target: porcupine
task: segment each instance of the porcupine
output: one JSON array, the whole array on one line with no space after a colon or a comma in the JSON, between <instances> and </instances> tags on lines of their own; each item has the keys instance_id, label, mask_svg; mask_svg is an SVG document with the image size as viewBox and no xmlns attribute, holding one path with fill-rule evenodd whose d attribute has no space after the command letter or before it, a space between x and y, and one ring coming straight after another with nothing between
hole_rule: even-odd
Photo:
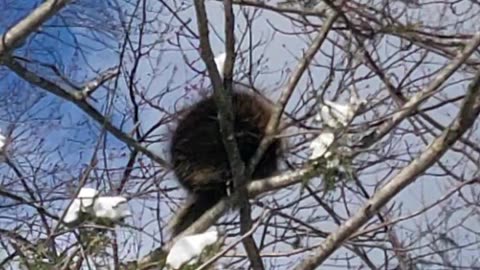
<instances>
[{"instance_id":1,"label":"porcupine","mask_svg":"<svg viewBox=\"0 0 480 270\"><path fill-rule=\"evenodd\" d=\"M217 107L213 96L209 96L192 105L180 113L178 124L173 134L170 151L173 169L178 181L189 193L188 201L170 223L171 231L174 237L186 229L204 213L227 195L227 190L231 185L227 186L232 178L228 157L223 143L217 116ZM245 164L249 163L264 136L267 124L273 111L273 106L256 94L248 93L244 90L234 89L232 96L232 101L234 117L234 132L241 158ZM281 139L275 139L266 150L252 174L252 180L272 176L277 171L281 145Z\"/></svg>"}]
</instances>

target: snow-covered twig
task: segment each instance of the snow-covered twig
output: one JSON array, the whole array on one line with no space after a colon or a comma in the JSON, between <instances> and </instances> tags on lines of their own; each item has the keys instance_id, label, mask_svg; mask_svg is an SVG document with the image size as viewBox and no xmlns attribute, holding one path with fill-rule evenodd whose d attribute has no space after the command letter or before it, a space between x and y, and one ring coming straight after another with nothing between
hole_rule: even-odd
<instances>
[{"instance_id":1,"label":"snow-covered twig","mask_svg":"<svg viewBox=\"0 0 480 270\"><path fill-rule=\"evenodd\" d=\"M83 187L80 191L77 196L67 210L63 221L68 224L72 224L78 220L82 213L90 215L96 218L105 218L115 222L131 215L131 213L128 207L126 198L119 196L99 196L97 189Z\"/></svg>"},{"instance_id":2,"label":"snow-covered twig","mask_svg":"<svg viewBox=\"0 0 480 270\"><path fill-rule=\"evenodd\" d=\"M204 233L187 236L185 236L176 241L172 247L168 255L166 260L166 264L172 269L181 269L179 268L186 264L191 265L197 263L200 256L203 251L206 247L211 245L215 243L218 239L218 233L215 229L214 231L209 231Z\"/></svg>"},{"instance_id":3,"label":"snow-covered twig","mask_svg":"<svg viewBox=\"0 0 480 270\"><path fill-rule=\"evenodd\" d=\"M352 90L352 94L348 104L342 104L326 100L324 100L316 117L316 121L321 121L323 128L322 132L311 142L310 147L312 151L310 158L312 160L323 158L327 160L326 164L327 168L336 168L341 165L340 158L334 148L338 145L338 141L347 142L352 139L346 134L342 134L342 132L351 122L365 103L365 100L360 100L356 91ZM346 147L342 147L344 151Z\"/></svg>"}]
</instances>

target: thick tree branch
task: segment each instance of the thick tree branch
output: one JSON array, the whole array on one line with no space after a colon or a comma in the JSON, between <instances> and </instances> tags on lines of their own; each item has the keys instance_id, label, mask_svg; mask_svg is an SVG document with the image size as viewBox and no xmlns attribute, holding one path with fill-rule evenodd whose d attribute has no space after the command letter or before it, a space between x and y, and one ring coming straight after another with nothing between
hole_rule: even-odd
<instances>
[{"instance_id":1,"label":"thick tree branch","mask_svg":"<svg viewBox=\"0 0 480 270\"><path fill-rule=\"evenodd\" d=\"M241 159L235 139L233 124L234 122L234 115L232 111L232 93L224 89L221 77L215 63L209 40L209 34L207 17L204 0L194 0L198 26L201 57L205 63L214 89L214 96L218 111L218 117L221 134L232 170L233 177L234 179L244 175L244 165Z\"/></svg>"},{"instance_id":2,"label":"thick tree branch","mask_svg":"<svg viewBox=\"0 0 480 270\"><path fill-rule=\"evenodd\" d=\"M119 75L120 71L121 70L117 67L113 68L111 68L106 70L100 74L99 75L98 77L86 83L83 86L80 93L83 97L84 98L91 97L92 94L101 86L108 81L114 78Z\"/></svg>"},{"instance_id":3,"label":"thick tree branch","mask_svg":"<svg viewBox=\"0 0 480 270\"><path fill-rule=\"evenodd\" d=\"M264 265L260 256L260 252L251 233L247 233L252 230L253 223L251 217L251 206L247 196L240 196L241 201L239 201L240 211L240 233L245 236L241 239L253 269L258 270L264 269ZM224 86L225 92L232 93L232 76L235 59L235 38L234 33L235 19L231 0L224 0L225 19L226 53L226 59L223 70L224 74ZM234 176L234 186L238 189L240 194L247 194L248 192L246 186L247 179L251 178L251 175L245 174L245 163L240 165L244 167L237 172L241 172L244 174Z\"/></svg>"},{"instance_id":4,"label":"thick tree branch","mask_svg":"<svg viewBox=\"0 0 480 270\"><path fill-rule=\"evenodd\" d=\"M234 38L234 17L231 1L225 1L225 15L226 55L226 61L224 67L224 80L222 81L215 63L209 40L209 36L208 23L204 0L198 0L194 2L196 11L200 45L201 56L206 65L213 85L215 102L218 109L218 117L223 143L225 147L232 173L233 183L235 188L239 194L248 194L245 185L246 181L249 176L245 174L245 165L242 159L235 139L234 126L235 116L232 110L232 73L235 56L234 47L235 43ZM240 221L241 233L245 233L250 230L252 225L251 216L251 211L247 196L239 196L232 201L240 206ZM258 249L252 237L245 237L243 242L249 258L254 269L259 270L264 269L262 261L259 255Z\"/></svg>"},{"instance_id":5,"label":"thick tree branch","mask_svg":"<svg viewBox=\"0 0 480 270\"><path fill-rule=\"evenodd\" d=\"M1 37L0 48L0 58L4 57L21 44L29 35L35 31L44 23L54 15L61 9L67 5L71 0L48 0L40 5L27 16L10 29Z\"/></svg>"}]
</instances>

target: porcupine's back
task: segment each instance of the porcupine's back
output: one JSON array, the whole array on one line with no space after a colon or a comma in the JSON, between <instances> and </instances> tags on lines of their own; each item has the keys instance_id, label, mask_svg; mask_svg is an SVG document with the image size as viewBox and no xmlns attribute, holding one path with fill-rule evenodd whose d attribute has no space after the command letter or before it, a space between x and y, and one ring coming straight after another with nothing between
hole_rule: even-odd
<instances>
[{"instance_id":1,"label":"porcupine's back","mask_svg":"<svg viewBox=\"0 0 480 270\"><path fill-rule=\"evenodd\" d=\"M191 196L190 201L176 216L172 226L172 233L176 235L188 227L206 211L217 203L221 198L227 194L227 183L232 177L228 158L223 143L217 118L217 108L213 97L208 97L193 105L182 114L173 135L170 151L175 174L178 180L189 192ZM255 95L243 92L234 92L232 100L235 117L234 129L238 147L242 160L247 164L256 151L264 135L266 126L272 113L272 106ZM281 145L280 140L275 140L266 151L253 173L253 179L268 177L274 174L277 169L277 162Z\"/></svg>"}]
</instances>

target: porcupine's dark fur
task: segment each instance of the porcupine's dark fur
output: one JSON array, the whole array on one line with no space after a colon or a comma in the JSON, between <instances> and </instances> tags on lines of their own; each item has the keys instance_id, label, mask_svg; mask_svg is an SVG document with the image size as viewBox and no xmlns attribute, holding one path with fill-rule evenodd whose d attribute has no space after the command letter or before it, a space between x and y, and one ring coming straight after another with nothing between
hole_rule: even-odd
<instances>
[{"instance_id":1,"label":"porcupine's dark fur","mask_svg":"<svg viewBox=\"0 0 480 270\"><path fill-rule=\"evenodd\" d=\"M173 134L170 151L174 172L179 182L189 193L190 197L187 203L174 218L170 225L173 236L177 235L187 228L205 212L216 204L222 197L227 196L227 183L232 177L228 159L222 140L217 114L217 109L214 98L210 96L191 106L181 113L179 122ZM247 164L255 153L265 133L266 126L272 113L273 106L254 94L235 90L232 97L233 109L235 119L234 128L236 140L242 160ZM276 139L267 150L253 172L253 179L263 178L271 176L277 171L277 163L280 153L281 143L280 139Z\"/></svg>"}]
</instances>

